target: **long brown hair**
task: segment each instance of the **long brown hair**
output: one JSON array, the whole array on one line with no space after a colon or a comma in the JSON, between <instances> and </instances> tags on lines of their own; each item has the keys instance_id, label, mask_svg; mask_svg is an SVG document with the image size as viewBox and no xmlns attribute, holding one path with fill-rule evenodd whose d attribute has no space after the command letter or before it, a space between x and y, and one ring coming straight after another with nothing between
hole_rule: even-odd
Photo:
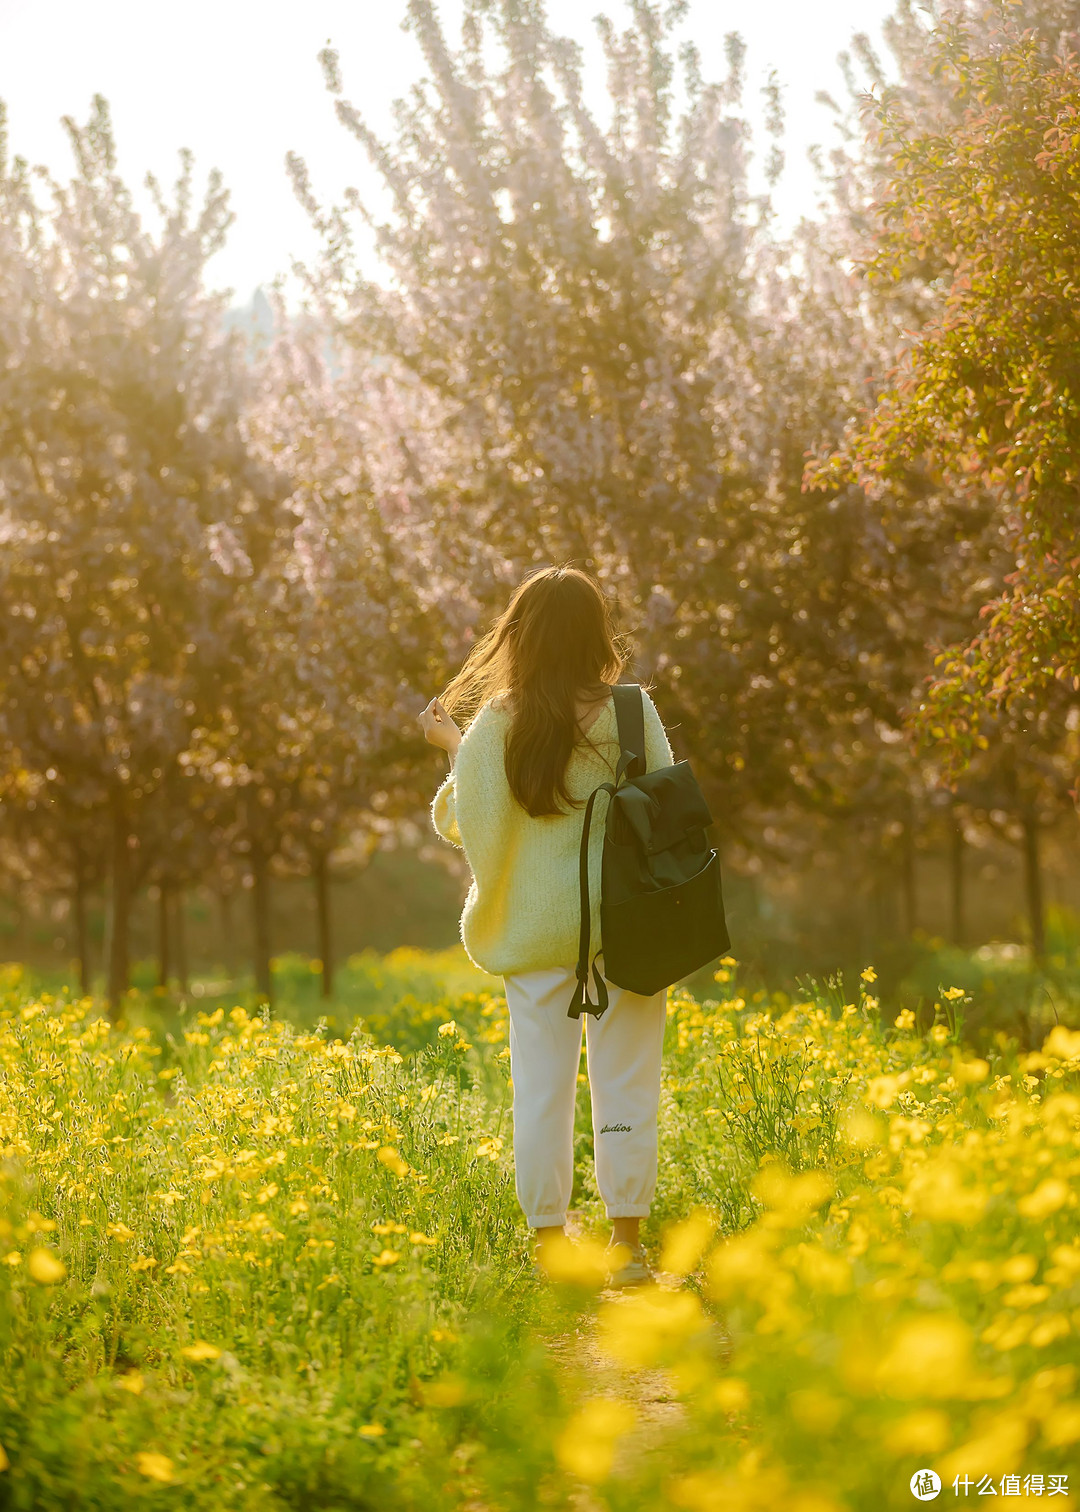
<instances>
[{"instance_id":1,"label":"long brown hair","mask_svg":"<svg viewBox=\"0 0 1080 1512\"><path fill-rule=\"evenodd\" d=\"M526 577L487 633L474 645L460 670L440 698L449 713L459 709L471 714L493 697L508 701L514 714L505 753L507 779L513 796L533 818L564 813L561 803L580 808L566 788L566 769L574 748L581 738L578 731L576 705L579 698L598 699L620 678L628 660L628 645L613 627L611 607L600 585L589 574L567 565L536 569Z\"/></svg>"}]
</instances>

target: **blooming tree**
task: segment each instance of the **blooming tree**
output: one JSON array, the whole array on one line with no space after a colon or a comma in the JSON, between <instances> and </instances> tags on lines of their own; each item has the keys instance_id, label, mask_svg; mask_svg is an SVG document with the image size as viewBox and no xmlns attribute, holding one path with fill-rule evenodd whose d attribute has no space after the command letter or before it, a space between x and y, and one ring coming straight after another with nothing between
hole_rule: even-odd
<instances>
[{"instance_id":1,"label":"blooming tree","mask_svg":"<svg viewBox=\"0 0 1080 1512\"><path fill-rule=\"evenodd\" d=\"M220 658L220 619L233 593L233 561L258 559L260 539L273 536L278 505L269 475L249 458L238 425L244 377L236 343L220 330L221 300L208 297L202 286L204 264L221 243L229 218L220 184L213 178L201 209L193 209L192 163L185 156L172 201L156 190L161 227L144 226L119 175L107 109L99 98L87 126L66 123L77 166L67 185L36 179L21 160L0 162L0 383L0 730L3 754L64 789L69 813L91 805L108 811L111 908L108 991L115 1009L127 984L129 913L142 808L186 743L192 721L214 694L213 668Z\"/></svg>"}]
</instances>

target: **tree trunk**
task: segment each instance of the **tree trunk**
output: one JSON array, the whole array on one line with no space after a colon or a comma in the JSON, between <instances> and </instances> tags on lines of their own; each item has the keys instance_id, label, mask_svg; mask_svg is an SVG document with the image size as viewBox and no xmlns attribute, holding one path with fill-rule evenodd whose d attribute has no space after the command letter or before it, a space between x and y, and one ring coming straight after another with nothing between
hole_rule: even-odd
<instances>
[{"instance_id":1,"label":"tree trunk","mask_svg":"<svg viewBox=\"0 0 1080 1512\"><path fill-rule=\"evenodd\" d=\"M1045 961L1045 919L1039 845L1039 827L1034 811L1029 805L1022 810L1025 899L1031 937L1032 959L1035 964L1040 965Z\"/></svg>"},{"instance_id":2,"label":"tree trunk","mask_svg":"<svg viewBox=\"0 0 1080 1512\"><path fill-rule=\"evenodd\" d=\"M169 889L163 880L158 887L158 986L167 990L171 969Z\"/></svg>"},{"instance_id":3,"label":"tree trunk","mask_svg":"<svg viewBox=\"0 0 1080 1512\"><path fill-rule=\"evenodd\" d=\"M185 897L183 888L177 887L173 894L175 910L174 921L175 955L179 989L182 994L187 995L189 990L185 905Z\"/></svg>"},{"instance_id":4,"label":"tree trunk","mask_svg":"<svg viewBox=\"0 0 1080 1512\"><path fill-rule=\"evenodd\" d=\"M907 940L911 940L918 925L917 912L917 887L915 834L912 808L910 807L905 820L901 840L901 880L903 932Z\"/></svg>"},{"instance_id":5,"label":"tree trunk","mask_svg":"<svg viewBox=\"0 0 1080 1512\"><path fill-rule=\"evenodd\" d=\"M269 904L269 875L267 857L260 852L253 850L251 859L253 882L254 960L256 991L268 1003L272 1003L272 985Z\"/></svg>"},{"instance_id":6,"label":"tree trunk","mask_svg":"<svg viewBox=\"0 0 1080 1512\"><path fill-rule=\"evenodd\" d=\"M89 937L87 911L87 892L86 873L80 856L76 861L75 876L72 897L72 911L75 939L75 951L79 968L80 994L85 997L91 994L91 981L89 955Z\"/></svg>"},{"instance_id":7,"label":"tree trunk","mask_svg":"<svg viewBox=\"0 0 1080 1512\"><path fill-rule=\"evenodd\" d=\"M230 974L235 971L233 916L233 898L231 892L223 891L218 894L220 909L219 918L221 934L222 963Z\"/></svg>"},{"instance_id":8,"label":"tree trunk","mask_svg":"<svg viewBox=\"0 0 1080 1512\"><path fill-rule=\"evenodd\" d=\"M891 932L889 926L890 902L887 881L887 857L879 851L879 864L874 867L869 886L871 933L870 946L867 958L870 962L875 959Z\"/></svg>"},{"instance_id":9,"label":"tree trunk","mask_svg":"<svg viewBox=\"0 0 1080 1512\"><path fill-rule=\"evenodd\" d=\"M130 829L126 797L122 790L118 788L111 793L111 859L107 999L110 1016L114 1021L120 1017L123 999L129 985L131 878Z\"/></svg>"},{"instance_id":10,"label":"tree trunk","mask_svg":"<svg viewBox=\"0 0 1080 1512\"><path fill-rule=\"evenodd\" d=\"M325 999L331 998L333 987L333 950L329 868L327 854L320 850L314 856L312 873L315 887L319 954L321 962L321 996Z\"/></svg>"},{"instance_id":11,"label":"tree trunk","mask_svg":"<svg viewBox=\"0 0 1080 1512\"><path fill-rule=\"evenodd\" d=\"M949 859L950 901L950 930L952 942L961 949L965 944L966 933L965 920L965 881L964 862L965 842L963 826L959 819L953 814L951 827Z\"/></svg>"}]
</instances>

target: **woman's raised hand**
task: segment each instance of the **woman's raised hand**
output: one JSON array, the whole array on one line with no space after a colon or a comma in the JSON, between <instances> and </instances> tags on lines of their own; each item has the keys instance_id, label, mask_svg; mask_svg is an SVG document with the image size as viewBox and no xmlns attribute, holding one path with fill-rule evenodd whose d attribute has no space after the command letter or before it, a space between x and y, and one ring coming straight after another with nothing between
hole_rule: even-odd
<instances>
[{"instance_id":1,"label":"woman's raised hand","mask_svg":"<svg viewBox=\"0 0 1080 1512\"><path fill-rule=\"evenodd\" d=\"M434 697L421 713L419 718L426 740L430 743L454 755L461 740L461 732L438 698Z\"/></svg>"}]
</instances>

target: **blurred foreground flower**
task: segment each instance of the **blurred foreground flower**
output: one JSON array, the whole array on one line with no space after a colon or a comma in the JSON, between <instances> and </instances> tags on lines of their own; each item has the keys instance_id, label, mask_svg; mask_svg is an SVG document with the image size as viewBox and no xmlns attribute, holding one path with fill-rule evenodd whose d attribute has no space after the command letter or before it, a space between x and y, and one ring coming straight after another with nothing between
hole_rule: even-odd
<instances>
[{"instance_id":1,"label":"blurred foreground flower","mask_svg":"<svg viewBox=\"0 0 1080 1512\"><path fill-rule=\"evenodd\" d=\"M764 1221L772 1224L791 1225L805 1222L816 1208L835 1194L835 1181L822 1171L814 1170L793 1174L778 1163L770 1163L760 1167L751 1184L751 1189L769 1211Z\"/></svg>"},{"instance_id":2,"label":"blurred foreground flower","mask_svg":"<svg viewBox=\"0 0 1080 1512\"><path fill-rule=\"evenodd\" d=\"M635 1411L630 1404L614 1399L599 1398L587 1402L569 1421L555 1440L555 1455L562 1468L586 1481L596 1483L610 1476L617 1441L633 1429L636 1419Z\"/></svg>"},{"instance_id":3,"label":"blurred foreground flower","mask_svg":"<svg viewBox=\"0 0 1080 1512\"><path fill-rule=\"evenodd\" d=\"M30 1275L36 1282L45 1285L56 1284L64 1279L67 1273L65 1265L51 1250L44 1248L36 1248L28 1255L27 1268Z\"/></svg>"},{"instance_id":4,"label":"blurred foreground flower","mask_svg":"<svg viewBox=\"0 0 1080 1512\"><path fill-rule=\"evenodd\" d=\"M688 1291L668 1289L653 1285L643 1287L624 1297L606 1304L601 1308L597 1322L600 1345L604 1352L626 1365L633 1367L649 1366L707 1330L709 1325L697 1296Z\"/></svg>"},{"instance_id":5,"label":"blurred foreground flower","mask_svg":"<svg viewBox=\"0 0 1080 1512\"><path fill-rule=\"evenodd\" d=\"M960 1395L971 1372L972 1335L969 1329L958 1317L942 1313L913 1319L902 1325L887 1346L877 1365L876 1380L879 1390L888 1395L913 1398L921 1396L952 1397Z\"/></svg>"},{"instance_id":6,"label":"blurred foreground flower","mask_svg":"<svg viewBox=\"0 0 1080 1512\"><path fill-rule=\"evenodd\" d=\"M609 1247L591 1238L584 1238L574 1241L561 1233L544 1240L538 1247L535 1261L551 1280L564 1284L583 1286L595 1289L604 1285L614 1269L629 1258L629 1250L624 1246Z\"/></svg>"},{"instance_id":7,"label":"blurred foreground flower","mask_svg":"<svg viewBox=\"0 0 1080 1512\"><path fill-rule=\"evenodd\" d=\"M138 1470L144 1477L163 1483L170 1483L175 1479L173 1461L168 1457L162 1454L150 1451L140 1451L135 1454L135 1463Z\"/></svg>"},{"instance_id":8,"label":"blurred foreground flower","mask_svg":"<svg viewBox=\"0 0 1080 1512\"><path fill-rule=\"evenodd\" d=\"M385 1146L378 1149L377 1158L387 1169L400 1178L407 1176L409 1171L409 1166L400 1155L396 1148L389 1146Z\"/></svg>"},{"instance_id":9,"label":"blurred foreground flower","mask_svg":"<svg viewBox=\"0 0 1080 1512\"><path fill-rule=\"evenodd\" d=\"M1043 1052L1046 1056L1052 1057L1065 1061L1070 1061L1080 1057L1080 1030L1072 1030L1058 1023L1050 1033L1044 1043Z\"/></svg>"},{"instance_id":10,"label":"blurred foreground flower","mask_svg":"<svg viewBox=\"0 0 1080 1512\"><path fill-rule=\"evenodd\" d=\"M666 1231L659 1263L662 1271L681 1276L688 1275L699 1261L715 1232L716 1222L704 1209L696 1208L683 1220L673 1225Z\"/></svg>"},{"instance_id":11,"label":"blurred foreground flower","mask_svg":"<svg viewBox=\"0 0 1080 1512\"><path fill-rule=\"evenodd\" d=\"M219 1348L203 1340L197 1340L191 1345L183 1347L180 1352L183 1357L194 1362L205 1362L218 1359L222 1352Z\"/></svg>"}]
</instances>

